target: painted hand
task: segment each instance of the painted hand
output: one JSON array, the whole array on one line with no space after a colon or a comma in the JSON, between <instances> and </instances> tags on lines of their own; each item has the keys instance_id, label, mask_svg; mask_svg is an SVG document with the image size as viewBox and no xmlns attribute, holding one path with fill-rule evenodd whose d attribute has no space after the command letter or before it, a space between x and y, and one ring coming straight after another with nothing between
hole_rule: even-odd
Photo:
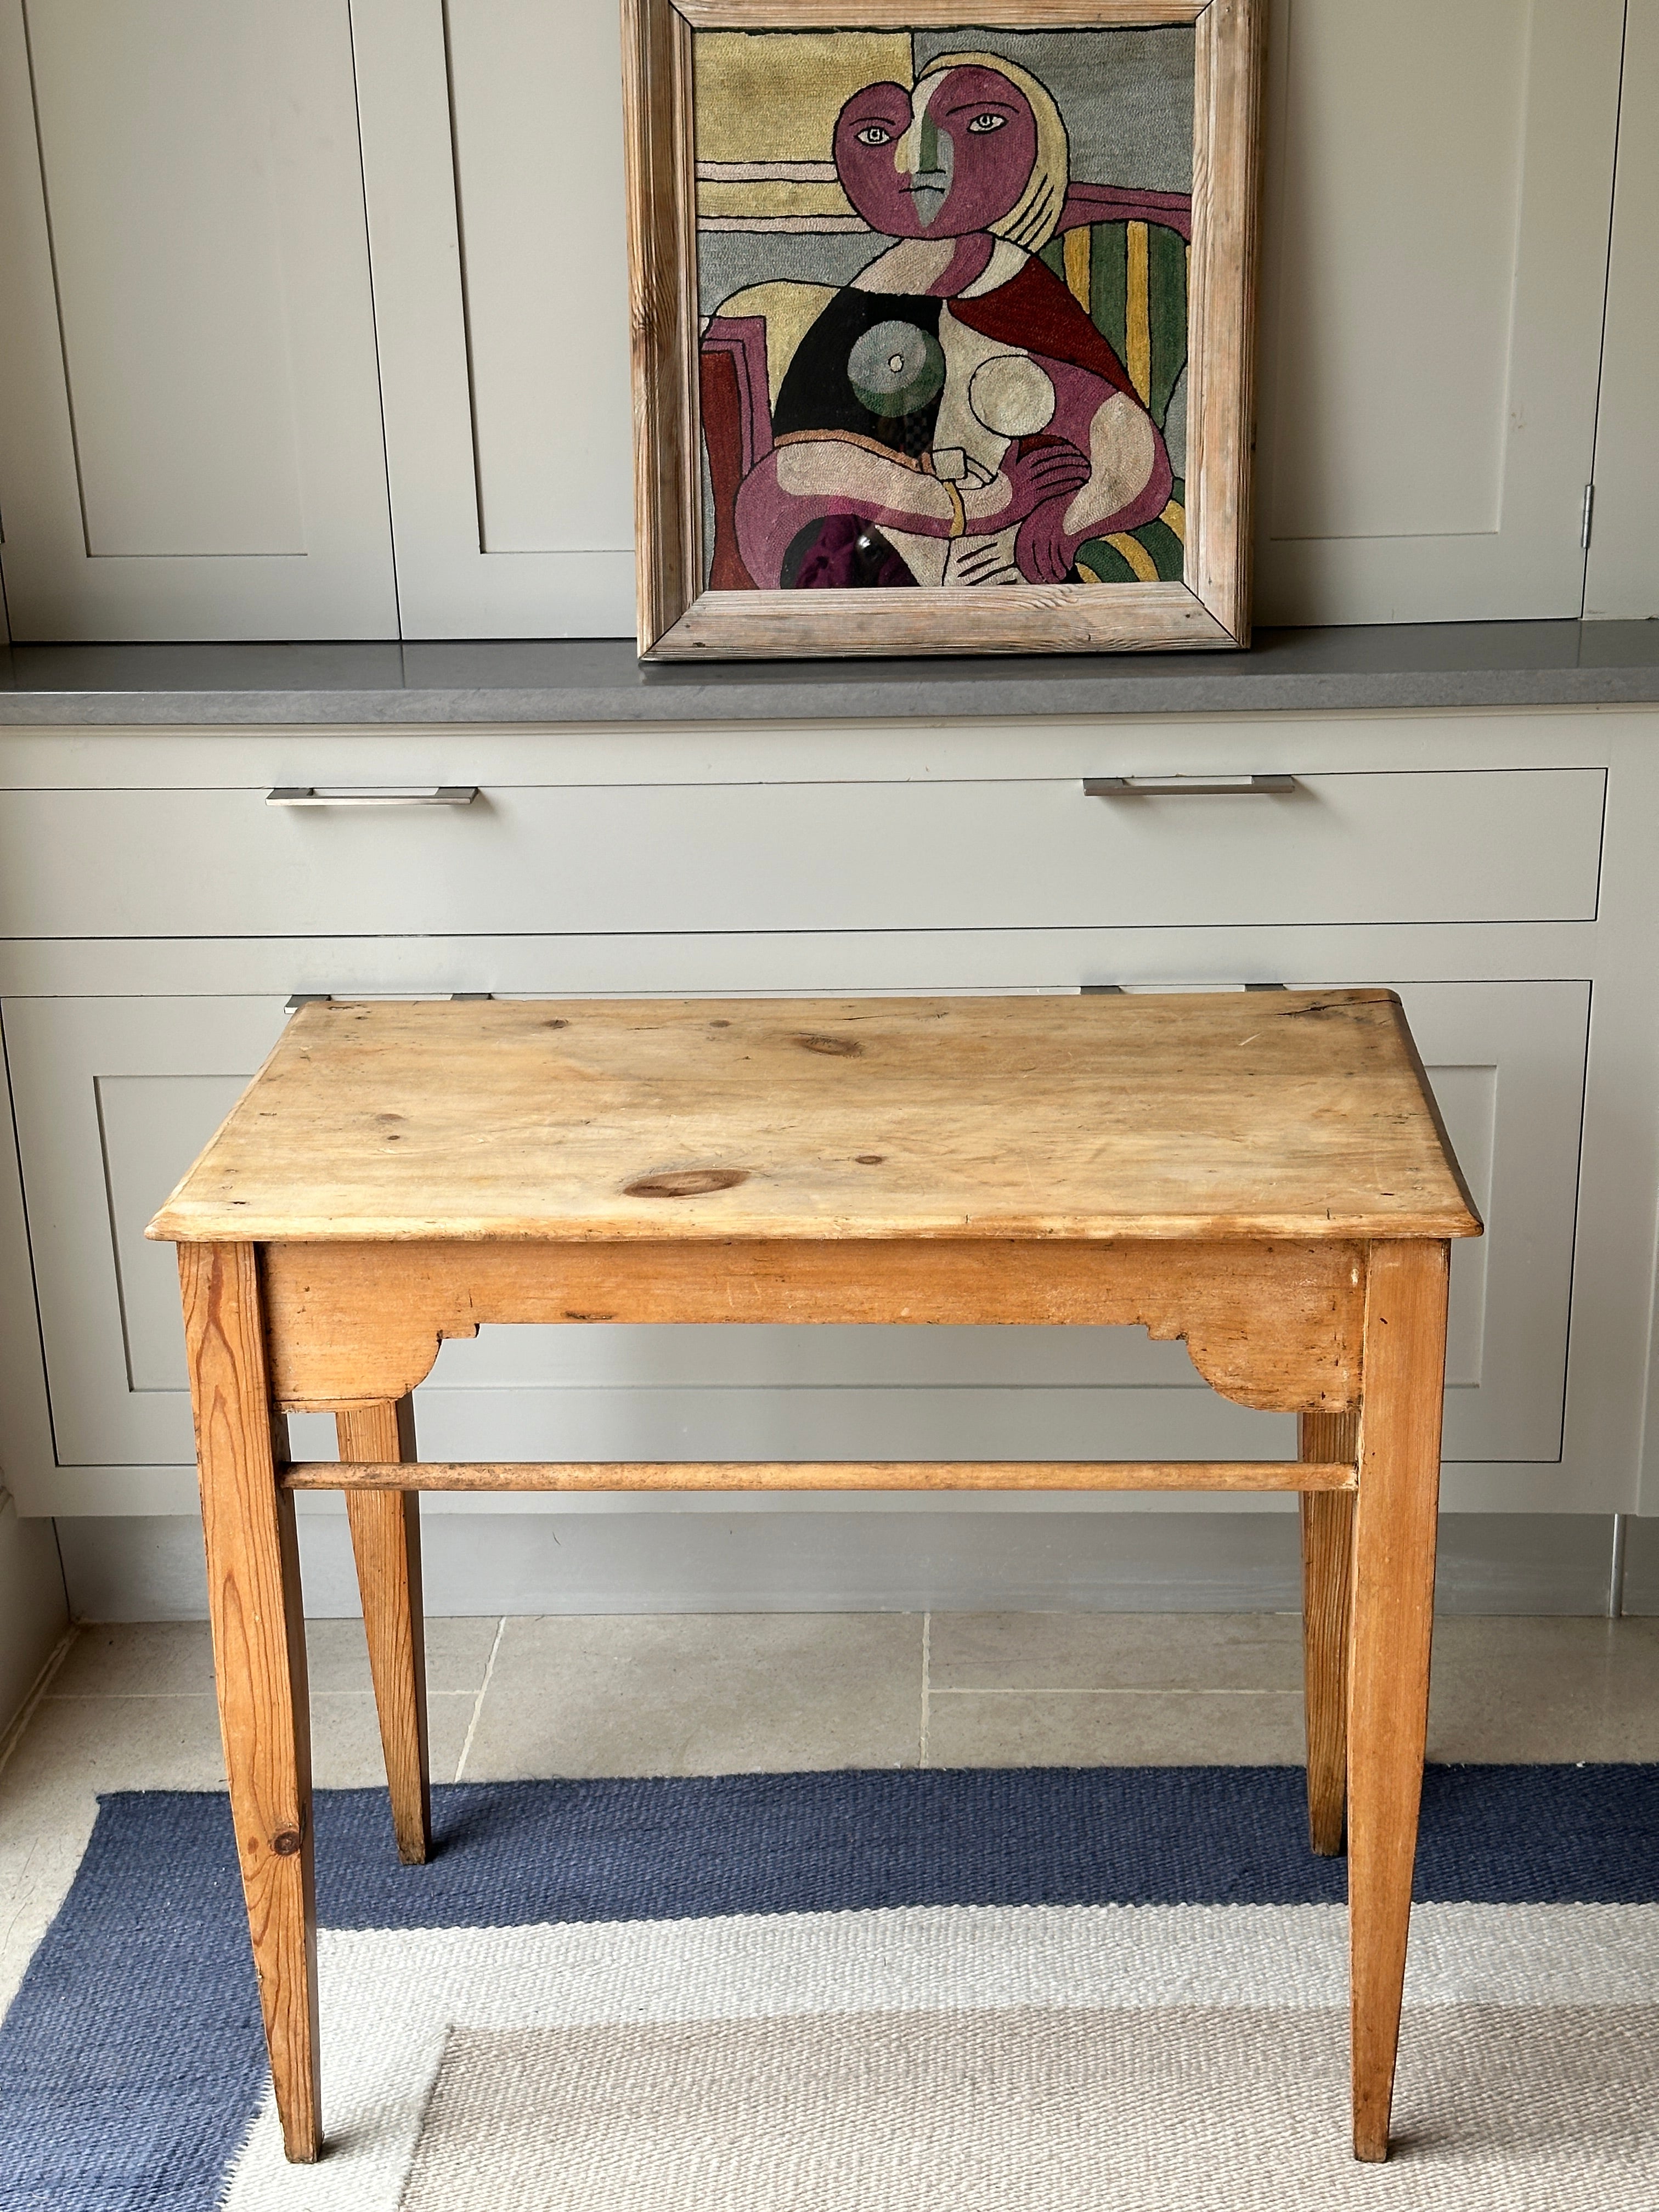
<instances>
[{"instance_id":1,"label":"painted hand","mask_svg":"<svg viewBox=\"0 0 1659 2212\"><path fill-rule=\"evenodd\" d=\"M1070 570L1075 539L1063 525L1070 498L1068 494L1048 499L1033 511L1020 527L1016 541L1015 562L1022 576L1030 582L1062 582Z\"/></svg>"},{"instance_id":2,"label":"painted hand","mask_svg":"<svg viewBox=\"0 0 1659 2212\"><path fill-rule=\"evenodd\" d=\"M1091 468L1088 458L1070 443L1056 441L1005 459L1002 469L980 493L965 495L969 531L972 534L993 532L1024 520L1050 501L1065 503L1088 480Z\"/></svg>"}]
</instances>

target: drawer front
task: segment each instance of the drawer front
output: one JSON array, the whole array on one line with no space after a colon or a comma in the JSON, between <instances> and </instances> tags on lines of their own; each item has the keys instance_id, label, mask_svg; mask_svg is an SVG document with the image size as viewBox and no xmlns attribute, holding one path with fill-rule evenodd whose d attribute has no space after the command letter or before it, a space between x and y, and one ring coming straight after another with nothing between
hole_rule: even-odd
<instances>
[{"instance_id":1,"label":"drawer front","mask_svg":"<svg viewBox=\"0 0 1659 2212\"><path fill-rule=\"evenodd\" d=\"M15 791L0 796L0 935L52 937L959 929L1589 920L1595 915L1606 772L1590 769L1307 775L1289 793L1089 797L1079 781L492 787L465 806L276 807L248 790Z\"/></svg>"},{"instance_id":2,"label":"drawer front","mask_svg":"<svg viewBox=\"0 0 1659 2212\"><path fill-rule=\"evenodd\" d=\"M494 1328L446 1346L416 1404L422 1452L433 1457L1273 1457L1293 1452L1293 1424L1227 1404L1202 1386L1180 1344L1152 1344L1140 1329L619 1328ZM275 998L10 1000L3 1008L58 1463L64 1470L110 1470L103 1510L123 1510L120 1468L177 1470L177 1510L188 1510L192 1449L173 1250L145 1242L143 1226L264 1055L283 1018ZM1496 982L1402 985L1402 996L1489 1236L1455 1248L1445 1449L1450 1460L1552 1462L1560 1450L1589 991L1583 982ZM331 1423L311 1416L295 1425L301 1456L332 1455ZM54 1503L50 1472L30 1487L29 1510L63 1510L70 1480Z\"/></svg>"}]
</instances>

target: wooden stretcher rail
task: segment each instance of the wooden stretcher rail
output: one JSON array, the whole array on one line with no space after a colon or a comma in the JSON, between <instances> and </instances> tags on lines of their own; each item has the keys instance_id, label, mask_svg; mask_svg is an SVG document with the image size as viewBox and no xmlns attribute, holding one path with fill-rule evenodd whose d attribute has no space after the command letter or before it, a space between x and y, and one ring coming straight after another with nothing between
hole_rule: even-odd
<instances>
[{"instance_id":1,"label":"wooden stretcher rail","mask_svg":"<svg viewBox=\"0 0 1659 2212\"><path fill-rule=\"evenodd\" d=\"M783 1491L1088 1491L1140 1489L1315 1492L1354 1489L1356 1468L1341 1462L300 1462L282 1469L279 1479L284 1489L588 1492Z\"/></svg>"}]
</instances>

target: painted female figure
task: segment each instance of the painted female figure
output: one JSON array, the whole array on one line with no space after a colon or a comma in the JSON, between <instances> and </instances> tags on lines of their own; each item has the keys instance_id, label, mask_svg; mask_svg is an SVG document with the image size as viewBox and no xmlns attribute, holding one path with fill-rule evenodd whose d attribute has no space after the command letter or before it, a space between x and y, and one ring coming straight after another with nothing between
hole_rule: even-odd
<instances>
[{"instance_id":1,"label":"painted female figure","mask_svg":"<svg viewBox=\"0 0 1659 2212\"><path fill-rule=\"evenodd\" d=\"M757 324L773 365L769 431L759 408L738 453L722 382L708 364L741 355L748 295L726 302L705 342L704 410L716 511L715 588L1055 583L1071 578L1079 546L1157 517L1170 495L1171 471L1163 440L1115 353L1064 284L1036 255L1057 228L1066 190L1067 141L1057 105L1035 76L996 55L961 53L935 58L909 91L891 82L864 87L842 109L834 134L834 161L842 187L860 216L893 242L841 290L799 286L757 288L770 295L806 295L784 319L805 325L777 380L777 332Z\"/></svg>"}]
</instances>

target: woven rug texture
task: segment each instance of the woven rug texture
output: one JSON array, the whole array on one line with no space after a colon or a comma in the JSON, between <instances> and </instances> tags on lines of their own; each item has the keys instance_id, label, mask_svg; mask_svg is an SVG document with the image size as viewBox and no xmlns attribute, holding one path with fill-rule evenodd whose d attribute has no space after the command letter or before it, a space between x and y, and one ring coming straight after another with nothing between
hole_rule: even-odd
<instances>
[{"instance_id":1,"label":"woven rug texture","mask_svg":"<svg viewBox=\"0 0 1659 2212\"><path fill-rule=\"evenodd\" d=\"M75 1883L0 2031L0 2207L18 2212L638 2212L702 2205L743 2212L1228 2212L1263 2206L1450 2212L1640 2212L1659 2191L1659 1767L1431 1768L1426 1785L1392 2160L1361 2168L1347 2155L1345 1868L1309 1854L1299 1772L1253 1768L840 1774L453 1787L434 1792L440 1849L427 1869L398 1866L381 1792L322 1793L317 1802L325 2157L311 2169L285 2165L269 2093L227 1804L220 1796L149 1792L107 1798Z\"/></svg>"}]
</instances>

